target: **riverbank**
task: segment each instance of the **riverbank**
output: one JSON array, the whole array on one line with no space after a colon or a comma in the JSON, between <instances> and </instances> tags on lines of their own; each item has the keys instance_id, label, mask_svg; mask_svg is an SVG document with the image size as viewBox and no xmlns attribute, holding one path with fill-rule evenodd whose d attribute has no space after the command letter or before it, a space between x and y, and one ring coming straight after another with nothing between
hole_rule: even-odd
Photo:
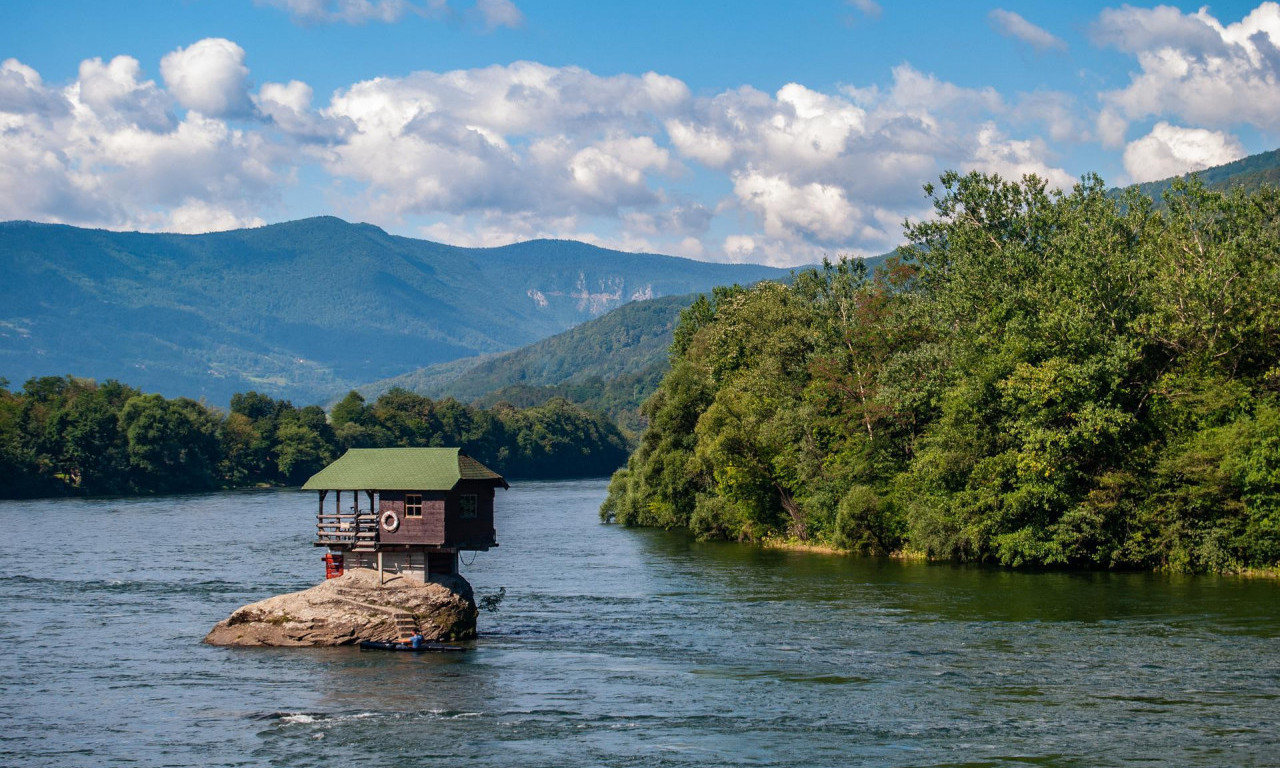
<instances>
[{"instance_id":1,"label":"riverbank","mask_svg":"<svg viewBox=\"0 0 1280 768\"><path fill-rule=\"evenodd\" d=\"M756 546L765 549L799 552L837 557L862 557L858 552L828 544L810 542L788 537L766 537L758 541L740 542L748 546ZM1280 579L1280 565L1273 568L1248 568L1215 572L1200 572L1195 575L1228 576L1252 579ZM940 563L954 562L943 558L932 558L922 551L900 550L887 554L888 559L905 562ZM1040 572L1053 571L1071 572L1080 570L1101 572L1107 569L1083 569L1067 567L1036 566L1031 569ZM1125 572L1176 573L1187 573L1170 569L1155 569L1151 571L1136 571L1132 569L1124 569ZM1011 570L1019 570L1012 566L998 566L992 566Z\"/></svg>"}]
</instances>

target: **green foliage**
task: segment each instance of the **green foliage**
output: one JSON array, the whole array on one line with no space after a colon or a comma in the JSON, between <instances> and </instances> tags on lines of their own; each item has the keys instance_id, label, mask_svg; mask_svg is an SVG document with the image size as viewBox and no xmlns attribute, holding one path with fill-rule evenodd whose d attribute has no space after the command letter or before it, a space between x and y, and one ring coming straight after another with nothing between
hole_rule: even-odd
<instances>
[{"instance_id":1,"label":"green foliage","mask_svg":"<svg viewBox=\"0 0 1280 768\"><path fill-rule=\"evenodd\" d=\"M497 471L513 477L569 477L606 475L626 461L626 441L616 426L606 418L558 398L536 407L519 409L502 402L487 410L462 404L453 399L434 400L401 388L392 388L370 405L354 390L332 409L331 418L337 442L344 448L362 447L403 447L460 446L478 460Z\"/></svg>"},{"instance_id":2,"label":"green foliage","mask_svg":"<svg viewBox=\"0 0 1280 768\"><path fill-rule=\"evenodd\" d=\"M127 463L131 490L171 492L217 488L215 469L220 459L220 446L217 439L217 417L195 401L184 398L169 401L156 394L134 396L125 402L119 413L119 427L125 438Z\"/></svg>"},{"instance_id":3,"label":"green foliage","mask_svg":"<svg viewBox=\"0 0 1280 768\"><path fill-rule=\"evenodd\" d=\"M909 549L937 557L1021 565L1067 565L1221 571L1280 564L1280 196L1270 187L1217 193L1196 182L1173 182L1160 208L1136 193L1109 194L1097 177L1086 177L1070 192L1052 193L1034 176L1015 184L992 176L948 174L930 188L936 217L906 228L910 244L872 274L850 259L801 273L790 286L766 284L700 301L684 312L671 349L672 369L645 407L651 421L626 469L616 474L601 516L626 524L687 527L701 535L756 539L777 534L879 553Z\"/></svg>"},{"instance_id":4,"label":"green foliage","mask_svg":"<svg viewBox=\"0 0 1280 768\"><path fill-rule=\"evenodd\" d=\"M504 466L511 475L529 477L583 477L607 475L625 462L627 455L626 441L613 423L603 416L586 411L563 399L554 399L543 405L523 410L503 408L497 411L503 433L508 436L509 446L498 446L492 460L493 466Z\"/></svg>"},{"instance_id":5,"label":"green foliage","mask_svg":"<svg viewBox=\"0 0 1280 768\"><path fill-rule=\"evenodd\" d=\"M349 447L420 446L460 446L484 464L508 476L550 478L606 475L626 461L626 439L609 419L560 399L522 410L504 404L488 410L463 405L452 399L436 401L402 390L392 390L370 405L355 391L335 407L331 420L319 406L298 407L257 392L236 394L226 415L187 398L169 400L110 381L102 384L69 376L30 379L19 393L0 387L0 498L85 494L170 493L262 485L299 485Z\"/></svg>"},{"instance_id":6,"label":"green foliage","mask_svg":"<svg viewBox=\"0 0 1280 768\"><path fill-rule=\"evenodd\" d=\"M640 405L656 390L668 368L666 359L656 360L638 373L617 375L607 379L594 377L569 383L537 387L523 384L511 385L494 391L476 400L474 405L484 408L504 402L519 408L528 408L538 406L557 398L566 400L587 410L603 414L615 421L629 441L634 441L647 424Z\"/></svg>"},{"instance_id":7,"label":"green foliage","mask_svg":"<svg viewBox=\"0 0 1280 768\"><path fill-rule=\"evenodd\" d=\"M849 550L879 554L889 554L899 547L905 533L902 517L893 510L890 502L865 485L853 485L839 502L832 539L838 545Z\"/></svg>"},{"instance_id":8,"label":"green foliage","mask_svg":"<svg viewBox=\"0 0 1280 768\"><path fill-rule=\"evenodd\" d=\"M325 467L333 458L332 448L318 431L312 427L296 422L282 424L277 431L276 436L278 443L278 468L283 482L288 485L300 485L309 477Z\"/></svg>"},{"instance_id":9,"label":"green foliage","mask_svg":"<svg viewBox=\"0 0 1280 768\"><path fill-rule=\"evenodd\" d=\"M363 387L361 393L373 397L398 386L430 397L452 397L484 408L505 402L524 408L542 405L558 397L613 418L633 444L648 423L640 405L654 392L669 367L669 356L681 353L697 328L714 314L714 304L744 292L742 286L715 287L709 295L687 295L632 302L565 332L514 351L476 359L437 365ZM867 262L880 264L884 257L875 257Z\"/></svg>"}]
</instances>

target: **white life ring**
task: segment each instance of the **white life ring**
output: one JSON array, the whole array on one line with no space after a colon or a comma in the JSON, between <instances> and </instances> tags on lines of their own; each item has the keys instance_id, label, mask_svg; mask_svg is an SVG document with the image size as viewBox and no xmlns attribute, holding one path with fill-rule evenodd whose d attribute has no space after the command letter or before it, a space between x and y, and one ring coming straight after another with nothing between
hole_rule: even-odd
<instances>
[{"instance_id":1,"label":"white life ring","mask_svg":"<svg viewBox=\"0 0 1280 768\"><path fill-rule=\"evenodd\" d=\"M388 532L394 532L398 529L400 522L398 517L394 511L386 511L381 518L381 526Z\"/></svg>"}]
</instances>

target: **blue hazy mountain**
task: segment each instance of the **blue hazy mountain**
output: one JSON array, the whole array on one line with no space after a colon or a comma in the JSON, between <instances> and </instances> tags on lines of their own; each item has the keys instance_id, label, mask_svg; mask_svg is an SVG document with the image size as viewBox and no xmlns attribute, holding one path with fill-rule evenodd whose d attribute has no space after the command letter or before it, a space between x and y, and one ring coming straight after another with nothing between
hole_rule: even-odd
<instances>
[{"instance_id":1,"label":"blue hazy mountain","mask_svg":"<svg viewBox=\"0 0 1280 768\"><path fill-rule=\"evenodd\" d=\"M226 402L232 393L251 389L304 402L323 401L350 387L438 363L517 348L558 333L634 300L706 291L716 285L783 277L788 271L764 266L707 263L661 255L618 252L574 241L538 240L494 248L463 248L389 234L374 226L321 217L256 228L200 235L125 233L28 222L0 222L0 375L16 386L30 376L70 374L100 379L117 378L145 390Z\"/></svg>"}]
</instances>

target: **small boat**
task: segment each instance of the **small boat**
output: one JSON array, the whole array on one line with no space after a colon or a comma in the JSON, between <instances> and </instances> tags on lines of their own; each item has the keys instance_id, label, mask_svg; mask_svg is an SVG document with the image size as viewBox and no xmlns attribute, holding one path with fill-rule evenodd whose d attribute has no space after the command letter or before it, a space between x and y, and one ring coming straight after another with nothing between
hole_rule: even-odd
<instances>
[{"instance_id":1,"label":"small boat","mask_svg":"<svg viewBox=\"0 0 1280 768\"><path fill-rule=\"evenodd\" d=\"M363 650L377 650L411 652L463 652L468 649L462 646L440 643L424 643L415 649L411 644L406 643L371 641L362 641L358 646Z\"/></svg>"}]
</instances>

